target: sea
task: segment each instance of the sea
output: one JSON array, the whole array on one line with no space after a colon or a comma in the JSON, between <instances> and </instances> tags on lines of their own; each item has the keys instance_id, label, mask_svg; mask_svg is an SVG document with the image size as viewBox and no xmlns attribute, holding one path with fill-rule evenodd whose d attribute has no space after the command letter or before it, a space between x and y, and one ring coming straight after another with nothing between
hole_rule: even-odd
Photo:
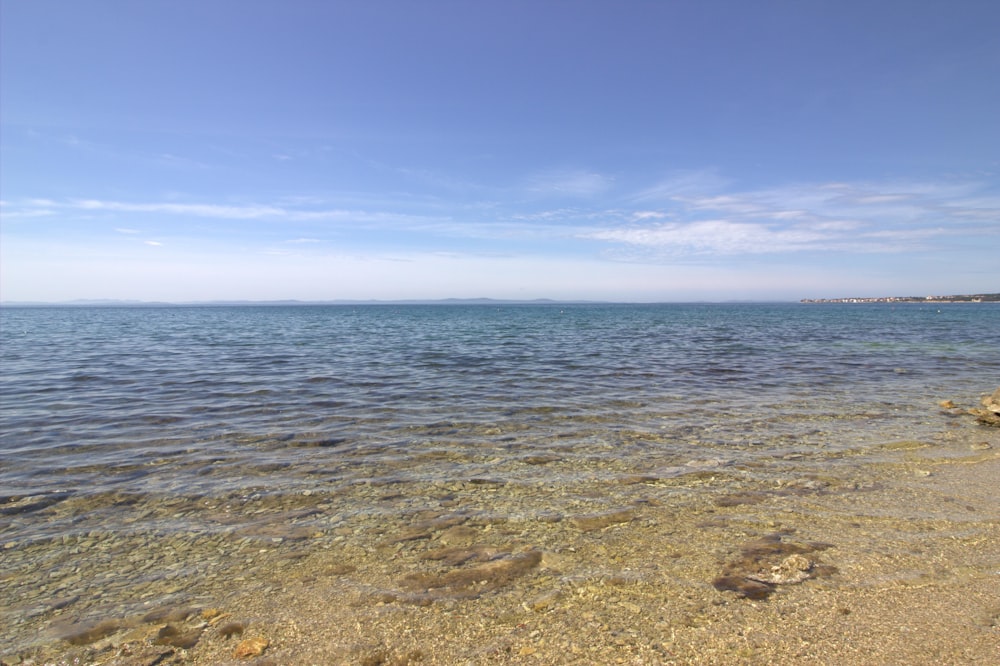
<instances>
[{"instance_id":1,"label":"sea","mask_svg":"<svg viewBox=\"0 0 1000 666\"><path fill-rule=\"evenodd\" d=\"M390 532L420 509L423 498L473 486L499 489L495 509L513 521L541 519L577 504L600 509L594 485L617 480L700 479L706 468L730 467L769 475L769 461L824 460L830 465L851 465L851 453L893 442L930 439L953 421L972 428L971 418L938 406L945 399L969 408L1000 385L1000 305L963 303L835 304L495 304L112 307L3 307L0 311L0 549L0 604L6 642L24 649L62 618L122 617L156 605L220 594L210 572L255 570L245 551L261 543L306 548L348 536L360 525Z\"/></svg>"}]
</instances>

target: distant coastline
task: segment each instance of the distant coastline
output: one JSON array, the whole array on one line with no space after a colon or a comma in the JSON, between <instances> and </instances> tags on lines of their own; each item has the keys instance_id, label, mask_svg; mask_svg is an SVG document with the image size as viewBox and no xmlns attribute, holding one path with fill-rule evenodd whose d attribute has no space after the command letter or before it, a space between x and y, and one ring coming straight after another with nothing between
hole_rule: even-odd
<instances>
[{"instance_id":1,"label":"distant coastline","mask_svg":"<svg viewBox=\"0 0 1000 666\"><path fill-rule=\"evenodd\" d=\"M194 307L251 306L257 307L272 306L320 306L339 305L343 306L374 305L552 305L595 304L604 303L599 301L538 299L512 300L485 298L448 298L444 299L360 300L320 300L312 301L288 299L284 300L221 300L199 301L155 301L100 299L81 299L70 301L1 301L0 307L142 307L146 308L165 307Z\"/></svg>"},{"instance_id":2,"label":"distant coastline","mask_svg":"<svg viewBox=\"0 0 1000 666\"><path fill-rule=\"evenodd\" d=\"M903 296L881 297L863 297L803 299L799 302L806 303L969 303L1000 302L1000 293L991 293L987 294L958 295L936 296Z\"/></svg>"}]
</instances>

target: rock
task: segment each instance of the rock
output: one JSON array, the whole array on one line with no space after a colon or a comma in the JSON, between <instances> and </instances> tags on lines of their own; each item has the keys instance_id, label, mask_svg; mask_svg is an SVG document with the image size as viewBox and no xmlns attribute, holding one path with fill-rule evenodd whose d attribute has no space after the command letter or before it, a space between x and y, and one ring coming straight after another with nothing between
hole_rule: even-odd
<instances>
[{"instance_id":1,"label":"rock","mask_svg":"<svg viewBox=\"0 0 1000 666\"><path fill-rule=\"evenodd\" d=\"M217 608L209 608L201 611L200 615L203 620L210 622L223 615L223 611Z\"/></svg>"},{"instance_id":2,"label":"rock","mask_svg":"<svg viewBox=\"0 0 1000 666\"><path fill-rule=\"evenodd\" d=\"M536 612L542 612L551 609L555 603L562 597L560 590L551 590L540 595L528 601L524 604L527 609Z\"/></svg>"},{"instance_id":3,"label":"rock","mask_svg":"<svg viewBox=\"0 0 1000 666\"><path fill-rule=\"evenodd\" d=\"M987 396L982 399L981 404L988 410L996 414L1000 415L1000 387L990 396Z\"/></svg>"},{"instance_id":4,"label":"rock","mask_svg":"<svg viewBox=\"0 0 1000 666\"><path fill-rule=\"evenodd\" d=\"M814 562L800 554L793 554L784 559L780 564L773 566L768 573L759 573L751 578L758 581L775 585L784 584L798 584L811 577L810 573L814 567Z\"/></svg>"},{"instance_id":5,"label":"rock","mask_svg":"<svg viewBox=\"0 0 1000 666\"><path fill-rule=\"evenodd\" d=\"M635 511L631 509L621 509L611 511L598 513L581 515L573 517L570 521L574 527L583 531L590 531L603 529L612 525L631 522L636 516Z\"/></svg>"},{"instance_id":6,"label":"rock","mask_svg":"<svg viewBox=\"0 0 1000 666\"><path fill-rule=\"evenodd\" d=\"M971 409L967 411L972 415L975 416L980 423L991 426L1000 427L1000 415L997 414L989 410L983 409Z\"/></svg>"},{"instance_id":7,"label":"rock","mask_svg":"<svg viewBox=\"0 0 1000 666\"><path fill-rule=\"evenodd\" d=\"M1000 416L984 410L975 410L976 412L977 420L982 424L996 427L1000 427Z\"/></svg>"},{"instance_id":8,"label":"rock","mask_svg":"<svg viewBox=\"0 0 1000 666\"><path fill-rule=\"evenodd\" d=\"M542 559L542 551L534 550L518 554L496 553L493 559L474 566L458 568L443 573L415 572L403 577L399 584L406 590L429 593L434 598L449 596L460 598L475 598L484 592L494 590L509 584L515 579L538 567ZM475 555L475 549L470 549L473 553L473 562L484 555Z\"/></svg>"},{"instance_id":9,"label":"rock","mask_svg":"<svg viewBox=\"0 0 1000 666\"><path fill-rule=\"evenodd\" d=\"M745 576L729 575L725 575L716 578L713 582L713 586L720 591L734 591L742 597L757 600L766 599L775 589L774 585L762 582Z\"/></svg>"},{"instance_id":10,"label":"rock","mask_svg":"<svg viewBox=\"0 0 1000 666\"><path fill-rule=\"evenodd\" d=\"M228 638L234 635L242 635L245 629L243 623L237 622L229 622L219 628L218 633L224 638Z\"/></svg>"},{"instance_id":11,"label":"rock","mask_svg":"<svg viewBox=\"0 0 1000 666\"><path fill-rule=\"evenodd\" d=\"M259 656L269 647L269 640L262 637L254 637L243 641L236 647L233 654L236 659L248 659Z\"/></svg>"},{"instance_id":12,"label":"rock","mask_svg":"<svg viewBox=\"0 0 1000 666\"><path fill-rule=\"evenodd\" d=\"M432 536L432 532L428 530L419 528L409 528L404 530L396 537L389 542L393 544L403 543L408 541L412 541L430 539Z\"/></svg>"},{"instance_id":13,"label":"rock","mask_svg":"<svg viewBox=\"0 0 1000 666\"><path fill-rule=\"evenodd\" d=\"M141 621L148 624L182 622L193 615L201 613L201 609L184 606L177 607L171 606L164 606L149 612L142 616Z\"/></svg>"},{"instance_id":14,"label":"rock","mask_svg":"<svg viewBox=\"0 0 1000 666\"><path fill-rule=\"evenodd\" d=\"M943 409L952 409L956 408L955 403L951 400L945 400L938 402L939 406Z\"/></svg>"},{"instance_id":15,"label":"rock","mask_svg":"<svg viewBox=\"0 0 1000 666\"><path fill-rule=\"evenodd\" d=\"M616 477L616 481L623 485L654 484L660 481L662 478L654 474L627 474Z\"/></svg>"},{"instance_id":16,"label":"rock","mask_svg":"<svg viewBox=\"0 0 1000 666\"><path fill-rule=\"evenodd\" d=\"M444 544L456 544L469 543L475 539L478 535L478 531L474 528L466 525L457 525L446 530L439 536L439 541Z\"/></svg>"},{"instance_id":17,"label":"rock","mask_svg":"<svg viewBox=\"0 0 1000 666\"><path fill-rule=\"evenodd\" d=\"M686 467L711 469L715 468L728 466L732 464L733 460L722 458L710 458L708 459L697 459L691 460L686 463Z\"/></svg>"},{"instance_id":18,"label":"rock","mask_svg":"<svg viewBox=\"0 0 1000 666\"><path fill-rule=\"evenodd\" d=\"M559 462L563 459L558 456L552 455L530 455L522 458L522 461L531 465L543 465L555 462Z\"/></svg>"},{"instance_id":19,"label":"rock","mask_svg":"<svg viewBox=\"0 0 1000 666\"><path fill-rule=\"evenodd\" d=\"M984 397L981 401L983 409L976 408L968 410L969 413L977 417L978 421L982 424L1000 427L1000 387L992 395Z\"/></svg>"},{"instance_id":20,"label":"rock","mask_svg":"<svg viewBox=\"0 0 1000 666\"><path fill-rule=\"evenodd\" d=\"M749 505L758 504L766 500L771 496L767 493L758 491L744 491L718 497L714 498L714 504L721 507L730 507L742 505Z\"/></svg>"},{"instance_id":21,"label":"rock","mask_svg":"<svg viewBox=\"0 0 1000 666\"><path fill-rule=\"evenodd\" d=\"M509 553L502 552L495 548L481 545L466 547L452 547L437 549L423 553L419 558L425 560L440 561L444 564L450 566L458 566L471 561L483 562L509 555Z\"/></svg>"},{"instance_id":22,"label":"rock","mask_svg":"<svg viewBox=\"0 0 1000 666\"><path fill-rule=\"evenodd\" d=\"M182 631L173 625L167 624L158 631L156 638L152 641L154 645L174 647L185 649L191 649L196 645L202 633L202 629L197 628L182 632Z\"/></svg>"},{"instance_id":23,"label":"rock","mask_svg":"<svg viewBox=\"0 0 1000 666\"><path fill-rule=\"evenodd\" d=\"M60 637L64 640L72 645L81 646L91 644L116 632L123 626L121 621L109 619L96 622L73 626L65 633Z\"/></svg>"},{"instance_id":24,"label":"rock","mask_svg":"<svg viewBox=\"0 0 1000 666\"><path fill-rule=\"evenodd\" d=\"M453 527L462 525L469 520L468 516L461 514L447 514L443 515L434 515L430 517L416 522L403 529L398 535L391 539L389 543L394 544L403 543L409 541L423 540L432 538L435 532L446 530Z\"/></svg>"},{"instance_id":25,"label":"rock","mask_svg":"<svg viewBox=\"0 0 1000 666\"><path fill-rule=\"evenodd\" d=\"M835 573L835 568L819 564L804 555L830 548L829 544L814 542L795 543L783 540L782 535L774 534L745 543L740 550L740 557L726 564L721 573L712 583L718 591L734 591L742 597L757 600L766 599L780 585L797 584L814 577Z\"/></svg>"}]
</instances>

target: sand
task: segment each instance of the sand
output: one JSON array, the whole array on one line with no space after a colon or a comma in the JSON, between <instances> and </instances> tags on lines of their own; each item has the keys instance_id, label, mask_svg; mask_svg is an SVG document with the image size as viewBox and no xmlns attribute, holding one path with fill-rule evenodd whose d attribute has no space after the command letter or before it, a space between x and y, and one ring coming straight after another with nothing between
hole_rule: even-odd
<instances>
[{"instance_id":1,"label":"sand","mask_svg":"<svg viewBox=\"0 0 1000 666\"><path fill-rule=\"evenodd\" d=\"M194 603L128 619L109 615L106 626L74 624L71 614L51 624L44 644L3 657L2 663L191 664L997 664L1000 655L1000 429L960 427L927 441L901 442L845 453L777 458L766 471L705 460L696 477L626 475L592 487L592 503L578 491L548 511L518 511L525 501L518 489L482 480L427 490L421 498L394 495L391 487L379 491L383 503L415 502L407 524L367 522L293 540L273 536L255 554L269 563L246 577L230 571L217 589ZM726 576L765 586L763 595L718 588Z\"/></svg>"}]
</instances>

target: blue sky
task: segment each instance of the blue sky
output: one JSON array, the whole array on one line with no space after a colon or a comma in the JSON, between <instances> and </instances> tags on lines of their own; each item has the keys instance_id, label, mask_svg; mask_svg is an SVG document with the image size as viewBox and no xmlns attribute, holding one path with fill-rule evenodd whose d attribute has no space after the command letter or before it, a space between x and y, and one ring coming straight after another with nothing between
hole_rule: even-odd
<instances>
[{"instance_id":1,"label":"blue sky","mask_svg":"<svg viewBox=\"0 0 1000 666\"><path fill-rule=\"evenodd\" d=\"M469 297L671 301L1000 292L1000 4L994 0L904 1L444 1L0 0L0 160L0 298L7 301L106 298L179 301L225 299L391 299Z\"/></svg>"}]
</instances>

